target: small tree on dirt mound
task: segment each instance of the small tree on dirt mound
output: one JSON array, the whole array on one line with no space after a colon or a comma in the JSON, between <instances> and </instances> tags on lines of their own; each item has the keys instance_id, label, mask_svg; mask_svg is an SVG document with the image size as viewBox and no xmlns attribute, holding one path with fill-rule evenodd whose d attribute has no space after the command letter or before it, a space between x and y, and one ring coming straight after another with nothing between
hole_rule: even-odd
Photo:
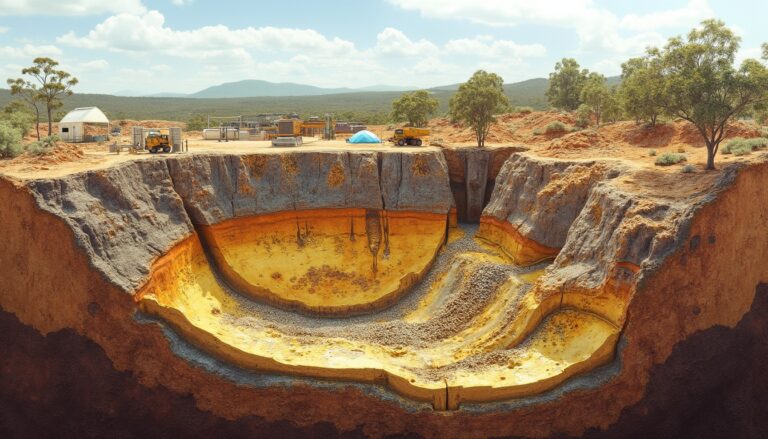
<instances>
[{"instance_id":1,"label":"small tree on dirt mound","mask_svg":"<svg viewBox=\"0 0 768 439\"><path fill-rule=\"evenodd\" d=\"M19 96L22 100L25 103L34 111L35 119L35 127L38 140L40 137L40 131L39 127L40 121L40 108L39 106L41 99L39 91L35 85L21 78L9 79L7 81L12 95Z\"/></svg>"},{"instance_id":2,"label":"small tree on dirt mound","mask_svg":"<svg viewBox=\"0 0 768 439\"><path fill-rule=\"evenodd\" d=\"M491 126L495 120L494 115L507 109L509 104L503 89L503 79L498 75L479 70L465 83L460 86L458 92L450 99L450 116L455 121L463 121L472 128L475 133L477 141L479 147L484 147L486 138Z\"/></svg>"},{"instance_id":3,"label":"small tree on dirt mound","mask_svg":"<svg viewBox=\"0 0 768 439\"><path fill-rule=\"evenodd\" d=\"M423 127L427 125L430 116L434 114L438 107L439 103L437 99L431 96L429 92L425 90L420 90L409 93L405 93L391 103L393 108L391 116L394 122L407 121L411 126L418 127Z\"/></svg>"},{"instance_id":4,"label":"small tree on dirt mound","mask_svg":"<svg viewBox=\"0 0 768 439\"><path fill-rule=\"evenodd\" d=\"M627 115L633 118L638 122L645 121L651 126L655 126L658 120L659 115L663 113L664 85L662 66L657 57L633 58L622 64L622 80L620 98L622 106ZM655 53L659 49L651 49L650 53Z\"/></svg>"},{"instance_id":5,"label":"small tree on dirt mound","mask_svg":"<svg viewBox=\"0 0 768 439\"><path fill-rule=\"evenodd\" d=\"M699 29L692 30L685 39L679 37L671 38L662 51L649 51L650 62L659 62L663 65L664 89L664 108L671 115L692 122L704 139L708 153L706 170L715 169L714 159L725 133L726 125L729 120L757 106L764 104L768 93L768 69L755 59L746 59L738 70L734 66L735 57L740 45L740 39L720 20L705 20Z\"/></svg>"},{"instance_id":6,"label":"small tree on dirt mound","mask_svg":"<svg viewBox=\"0 0 768 439\"><path fill-rule=\"evenodd\" d=\"M53 110L63 107L62 97L72 95L71 88L77 84L78 80L67 72L56 68L59 63L51 58L43 57L38 57L33 60L33 66L21 70L23 74L32 76L39 84L39 88L37 88L37 96L39 101L44 103L46 107L48 119L48 135L52 135Z\"/></svg>"},{"instance_id":7,"label":"small tree on dirt mound","mask_svg":"<svg viewBox=\"0 0 768 439\"><path fill-rule=\"evenodd\" d=\"M555 64L555 71L549 74L549 84L546 94L549 102L553 107L569 111L576 110L582 102L581 99L582 90L587 80L588 72L586 69L581 70L578 63L575 59L565 58Z\"/></svg>"},{"instance_id":8,"label":"small tree on dirt mound","mask_svg":"<svg viewBox=\"0 0 768 439\"><path fill-rule=\"evenodd\" d=\"M602 120L613 123L623 119L624 115L624 111L621 103L621 99L618 87L616 86L610 88L609 94L605 102L603 111Z\"/></svg>"},{"instance_id":9,"label":"small tree on dirt mound","mask_svg":"<svg viewBox=\"0 0 768 439\"><path fill-rule=\"evenodd\" d=\"M595 117L596 123L599 128L604 112L606 106L610 105L609 101L613 98L606 84L606 77L600 74L594 72L590 73L581 91L581 98L582 102L590 107Z\"/></svg>"}]
</instances>

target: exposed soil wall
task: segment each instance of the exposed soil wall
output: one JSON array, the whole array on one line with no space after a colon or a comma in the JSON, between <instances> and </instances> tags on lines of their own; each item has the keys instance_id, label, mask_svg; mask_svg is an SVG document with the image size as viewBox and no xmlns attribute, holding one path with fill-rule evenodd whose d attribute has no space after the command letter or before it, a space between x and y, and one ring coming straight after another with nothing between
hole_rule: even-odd
<instances>
[{"instance_id":1,"label":"exposed soil wall","mask_svg":"<svg viewBox=\"0 0 768 439\"><path fill-rule=\"evenodd\" d=\"M755 306L755 285L768 280L767 199L768 163L727 168L701 192L676 199L648 196L654 191L634 174L591 185L569 225L553 219L561 208L535 196L557 179L531 186L514 199L530 200L496 219L519 219L518 231L532 241L563 248L539 285L541 296L579 292L582 298L621 279L634 287L622 290L629 298L616 373L587 386L524 404L438 414L429 410L410 410L357 387L340 383L258 387L239 384L190 364L170 351L170 343L157 324L141 324L134 318L135 304L128 293L145 278L152 261L180 239L193 235L192 221L209 224L231 215L247 214L265 204L249 205L232 182L229 196L220 195L235 176L232 157L196 162L221 178L185 190L178 182L192 178L181 171L198 166L186 158L167 166L161 161L127 165L100 173L79 174L54 181L18 183L0 179L0 239L6 250L0 253L0 308L42 333L78 334L98 344L121 377L132 376L141 388L118 378L111 398L127 388L136 399L163 407L183 407L179 413L169 409L161 422L178 426L173 420L195 411L186 404L192 399L196 409L255 429L289 420L291 427L321 429L321 433L361 433L378 436L408 432L428 437L456 437L580 435L634 420L647 394L660 406L677 397L655 391L654 375L697 373L712 365L707 346L717 345L718 333L737 326L739 340L749 339L763 320L764 307ZM376 161L384 207L409 210L427 194L442 194L419 206L447 213L451 206L447 166L438 156ZM762 383L758 372L765 350L728 350L750 375L739 382ZM734 384L733 400L747 399L747 407L759 401L746 387ZM12 404L21 410L47 410L51 406L23 400ZM493 198L520 186L509 180L499 180ZM13 401L19 400L3 374L3 396ZM687 351L682 343L691 338L711 340ZM690 365L702 365L688 373L674 354L676 348ZM566 184L548 199L571 200ZM96 348L88 347L83 355L104 365ZM537 241L547 229L565 240ZM440 175L441 186L431 186L426 175ZM750 309L761 314L738 326ZM767 419L744 409L744 419ZM192 395L187 403L169 395ZM23 354L31 363L44 355ZM194 213L187 218L181 200ZM588 307L594 302L579 299L578 305ZM10 331L26 331L13 323ZM723 395L717 391L693 395ZM532 219L521 218L526 208ZM530 166L519 158L516 166ZM596 303L596 313L607 309Z\"/></svg>"},{"instance_id":2,"label":"exposed soil wall","mask_svg":"<svg viewBox=\"0 0 768 439\"><path fill-rule=\"evenodd\" d=\"M441 153L312 152L298 152L281 154L225 155L194 155L167 159L174 187L184 201L193 223L203 225L211 225L233 218L297 210L356 208L395 211L416 211L447 214L453 204L448 182L448 167Z\"/></svg>"}]
</instances>

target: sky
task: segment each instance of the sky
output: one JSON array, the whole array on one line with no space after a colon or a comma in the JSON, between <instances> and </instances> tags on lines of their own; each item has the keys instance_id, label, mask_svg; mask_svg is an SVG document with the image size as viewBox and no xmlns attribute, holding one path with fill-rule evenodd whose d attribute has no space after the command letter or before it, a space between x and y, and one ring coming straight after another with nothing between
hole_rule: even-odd
<instances>
[{"instance_id":1,"label":"sky","mask_svg":"<svg viewBox=\"0 0 768 439\"><path fill-rule=\"evenodd\" d=\"M621 63L630 57L641 55L648 46L661 46L670 37L684 34L706 18L720 18L742 38L742 47L738 58L759 57L761 43L768 41L768 0L619 0L372 0L239 2L219 0L0 0L0 78L16 77L36 56L49 56L59 61L62 67L80 79L76 92L141 95L164 92L192 93L213 85L247 79L300 83L324 87L361 87L385 85L415 88L446 85L465 81L475 70L484 69L501 75L507 83L548 76L556 61L564 57L576 58L583 67L611 76L621 73Z\"/></svg>"}]
</instances>

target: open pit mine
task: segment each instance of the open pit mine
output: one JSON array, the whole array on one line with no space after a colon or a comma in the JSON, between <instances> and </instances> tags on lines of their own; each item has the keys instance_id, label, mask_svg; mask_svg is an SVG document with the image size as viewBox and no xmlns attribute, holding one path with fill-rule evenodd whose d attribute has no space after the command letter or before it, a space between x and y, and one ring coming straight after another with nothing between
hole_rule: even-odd
<instances>
[{"instance_id":1,"label":"open pit mine","mask_svg":"<svg viewBox=\"0 0 768 439\"><path fill-rule=\"evenodd\" d=\"M753 374L752 386L762 389L768 317L768 264L768 160L726 165L718 172L697 174L697 184L679 185L680 175L641 167L620 159L545 158L523 148L427 148L416 150L268 150L256 153L202 153L135 159L73 174L64 168L34 178L0 177L0 338L4 348L2 392L6 416L33 419L37 413L65 411L90 434L126 431L173 435L346 437L404 435L411 437L626 437L652 427L671 435L708 435L721 426L747 425L754 396L738 376ZM727 409L733 418L705 422L687 417L680 398ZM56 428L42 422L13 424L20 435Z\"/></svg>"}]
</instances>

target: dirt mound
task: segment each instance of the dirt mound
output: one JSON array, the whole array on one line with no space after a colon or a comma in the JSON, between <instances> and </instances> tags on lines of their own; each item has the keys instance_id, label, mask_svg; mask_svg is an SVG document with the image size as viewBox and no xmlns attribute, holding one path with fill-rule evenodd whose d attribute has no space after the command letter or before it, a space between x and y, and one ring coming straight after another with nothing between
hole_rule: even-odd
<instances>
[{"instance_id":1,"label":"dirt mound","mask_svg":"<svg viewBox=\"0 0 768 439\"><path fill-rule=\"evenodd\" d=\"M82 146L78 144L64 143L58 143L50 153L42 155L34 155L27 152L14 160L18 162L41 167L38 169L45 169L46 166L79 160L83 158L85 154Z\"/></svg>"},{"instance_id":2,"label":"dirt mound","mask_svg":"<svg viewBox=\"0 0 768 439\"><path fill-rule=\"evenodd\" d=\"M587 129L566 134L559 138L553 140L545 150L555 152L560 154L573 152L577 154L581 151L589 149L596 149L605 150L616 149L610 140L597 130Z\"/></svg>"},{"instance_id":3,"label":"dirt mound","mask_svg":"<svg viewBox=\"0 0 768 439\"><path fill-rule=\"evenodd\" d=\"M148 128L162 128L179 127L186 130L186 123L177 121L155 120L141 120L141 121L125 119L126 120L118 120L112 121L112 126L119 126L123 132L123 134L129 133L132 127L137 126Z\"/></svg>"},{"instance_id":4,"label":"dirt mound","mask_svg":"<svg viewBox=\"0 0 768 439\"><path fill-rule=\"evenodd\" d=\"M698 147L706 146L697 128L687 121L677 120L669 123L660 123L655 126L649 126L645 124L639 124L629 121L625 121L607 125L600 128L604 136L615 142L637 147L652 148L662 148L675 145ZM726 128L726 139L737 137L751 138L760 136L760 132L757 126L752 123L744 121L735 121Z\"/></svg>"},{"instance_id":5,"label":"dirt mound","mask_svg":"<svg viewBox=\"0 0 768 439\"><path fill-rule=\"evenodd\" d=\"M504 114L497 116L497 121L491 127L487 139L488 143L502 144L509 143L521 143L538 144L562 136L563 132L546 134L546 127L555 122L559 122L569 127L576 123L572 114L555 111L548 111L546 112L516 113ZM431 120L428 126L432 132L432 138L441 140L450 143L472 143L476 141L475 134L471 128L460 123L453 123L447 118L439 118Z\"/></svg>"}]
</instances>

